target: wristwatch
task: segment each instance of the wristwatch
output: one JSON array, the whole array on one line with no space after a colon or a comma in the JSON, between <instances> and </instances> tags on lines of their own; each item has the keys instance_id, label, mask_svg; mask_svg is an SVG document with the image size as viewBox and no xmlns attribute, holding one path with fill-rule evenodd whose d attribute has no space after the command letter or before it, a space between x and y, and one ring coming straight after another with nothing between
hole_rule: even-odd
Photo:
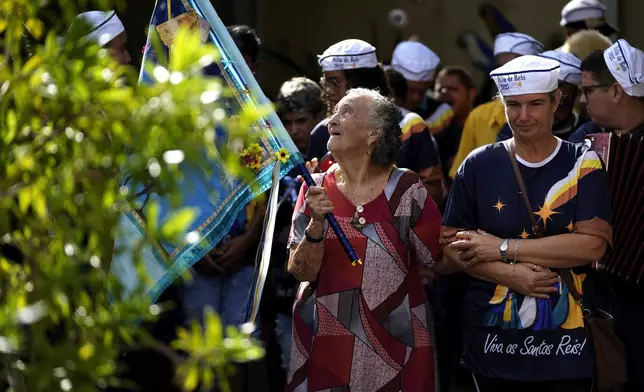
<instances>
[{"instance_id":1,"label":"wristwatch","mask_svg":"<svg viewBox=\"0 0 644 392\"><path fill-rule=\"evenodd\" d=\"M509 239L504 239L501 243L499 247L499 248L501 259L504 263L509 263L508 255L509 245Z\"/></svg>"}]
</instances>

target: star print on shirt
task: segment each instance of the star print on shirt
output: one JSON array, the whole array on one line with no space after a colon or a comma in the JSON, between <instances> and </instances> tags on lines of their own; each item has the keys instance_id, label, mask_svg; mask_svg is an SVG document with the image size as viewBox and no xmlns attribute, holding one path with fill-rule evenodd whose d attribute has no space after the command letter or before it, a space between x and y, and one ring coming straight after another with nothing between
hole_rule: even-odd
<instances>
[{"instance_id":1,"label":"star print on shirt","mask_svg":"<svg viewBox=\"0 0 644 392\"><path fill-rule=\"evenodd\" d=\"M541 221L543 221L544 226L544 230L546 230L547 220L553 215L561 213L550 209L550 207L548 203L544 203L544 205L540 207L540 211L533 213L538 216L539 216Z\"/></svg>"},{"instance_id":2,"label":"star print on shirt","mask_svg":"<svg viewBox=\"0 0 644 392\"><path fill-rule=\"evenodd\" d=\"M496 204L492 206L492 207L497 209L499 213L502 211L503 207L507 206L501 202L499 198Z\"/></svg>"},{"instance_id":3,"label":"star print on shirt","mask_svg":"<svg viewBox=\"0 0 644 392\"><path fill-rule=\"evenodd\" d=\"M520 235L521 238L525 240L526 239L529 237L529 234L524 228L523 231Z\"/></svg>"},{"instance_id":4,"label":"star print on shirt","mask_svg":"<svg viewBox=\"0 0 644 392\"><path fill-rule=\"evenodd\" d=\"M573 224L572 220L571 220L568 226L566 226L569 231L572 232L573 232L574 228L574 224Z\"/></svg>"}]
</instances>

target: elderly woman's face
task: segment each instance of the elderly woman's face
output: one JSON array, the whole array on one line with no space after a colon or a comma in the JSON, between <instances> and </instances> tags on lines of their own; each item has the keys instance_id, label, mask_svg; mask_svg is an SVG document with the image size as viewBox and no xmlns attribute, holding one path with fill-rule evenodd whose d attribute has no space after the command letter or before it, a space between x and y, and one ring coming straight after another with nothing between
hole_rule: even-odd
<instances>
[{"instance_id":1,"label":"elderly woman's face","mask_svg":"<svg viewBox=\"0 0 644 392\"><path fill-rule=\"evenodd\" d=\"M369 142L370 130L367 114L367 101L363 98L343 98L337 105L334 113L330 119L328 124L328 128L330 136L327 146L328 150L336 157L344 153L350 152L353 155L359 155L368 153L370 148Z\"/></svg>"},{"instance_id":2,"label":"elderly woman's face","mask_svg":"<svg viewBox=\"0 0 644 392\"><path fill-rule=\"evenodd\" d=\"M559 104L559 95L553 100L548 92L539 94L527 94L514 96L504 97L504 101L505 109L509 124L515 136L524 140L542 136L547 133L551 135L553 116Z\"/></svg>"}]
</instances>

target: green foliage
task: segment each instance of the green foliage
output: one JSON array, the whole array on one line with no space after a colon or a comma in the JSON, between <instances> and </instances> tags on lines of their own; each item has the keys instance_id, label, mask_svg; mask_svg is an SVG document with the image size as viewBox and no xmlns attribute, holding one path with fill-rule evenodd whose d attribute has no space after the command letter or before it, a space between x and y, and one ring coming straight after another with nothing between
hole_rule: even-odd
<instances>
[{"instance_id":1,"label":"green foliage","mask_svg":"<svg viewBox=\"0 0 644 392\"><path fill-rule=\"evenodd\" d=\"M150 304L141 290L125 301L121 299L118 283L108 272L112 256L116 221L133 196L119 187L121 171L126 171L137 181L153 183L176 203L180 201L177 185L181 179L179 161L198 167L205 149L211 158L220 157L242 176L246 171L232 152L214 150L214 125L224 122L234 137L244 137L243 128L257 120L259 113L244 107L237 122L225 120L218 98L230 94L218 81L201 77L201 69L218 57L214 48L202 45L197 36L183 31L177 39L169 65L152 70L158 82L155 86L137 85L137 71L116 65L105 50L72 36L60 43L54 29L47 31L37 12L48 1L26 0L3 0L0 4L0 33L4 34L0 62L0 243L19 249L24 261L0 257L0 382L9 380L14 390L37 391L93 391L118 382L117 358L122 351L146 345L168 355L178 366L177 382L187 390L223 382L233 363L254 360L264 355L262 349L243 332L228 328L226 335L218 317L209 311L204 331L198 324L180 332L172 346L182 355L147 336L140 323L156 320L164 306ZM179 210L165 222L160 222L158 206L152 202L148 205L149 241L176 240L194 218L194 211ZM26 32L41 40L29 58L22 56L21 38ZM63 31L77 12L72 1L61 0ZM114 5L110 0L81 2L104 10Z\"/></svg>"}]
</instances>

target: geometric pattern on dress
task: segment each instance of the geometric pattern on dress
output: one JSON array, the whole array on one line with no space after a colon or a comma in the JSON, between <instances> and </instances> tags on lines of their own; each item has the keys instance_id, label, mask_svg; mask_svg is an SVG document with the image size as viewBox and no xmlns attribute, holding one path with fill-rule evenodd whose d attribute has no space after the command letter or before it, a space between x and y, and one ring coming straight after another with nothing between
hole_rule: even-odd
<instances>
[{"instance_id":1,"label":"geometric pattern on dress","mask_svg":"<svg viewBox=\"0 0 644 392\"><path fill-rule=\"evenodd\" d=\"M378 338L373 328L377 326L372 326L368 317L365 313L363 304L361 301L360 306L360 315L362 319L363 325L364 330L375 352L390 366L397 370L401 370L402 366L395 361L389 354L385 348L383 347L382 342Z\"/></svg>"},{"instance_id":2,"label":"geometric pattern on dress","mask_svg":"<svg viewBox=\"0 0 644 392\"><path fill-rule=\"evenodd\" d=\"M397 209L401 201L402 196L406 193L409 188L419 182L418 177L416 174L410 171L408 171L402 175L397 182L397 185L394 191L388 199L391 213L393 214Z\"/></svg>"},{"instance_id":3,"label":"geometric pattern on dress","mask_svg":"<svg viewBox=\"0 0 644 392\"><path fill-rule=\"evenodd\" d=\"M308 392L308 379L304 379L301 384L300 384L292 391L295 392Z\"/></svg>"},{"instance_id":4,"label":"geometric pattern on dress","mask_svg":"<svg viewBox=\"0 0 644 392\"><path fill-rule=\"evenodd\" d=\"M306 301L306 302L301 305L299 309L299 315L302 320L306 325L313 335L315 335L317 331L317 326L316 303L316 299L314 295L311 295Z\"/></svg>"},{"instance_id":5,"label":"geometric pattern on dress","mask_svg":"<svg viewBox=\"0 0 644 392\"><path fill-rule=\"evenodd\" d=\"M424 327L422 323L415 314L412 314L412 318L414 338L415 347L431 347L432 343L430 335L428 330Z\"/></svg>"},{"instance_id":6,"label":"geometric pattern on dress","mask_svg":"<svg viewBox=\"0 0 644 392\"><path fill-rule=\"evenodd\" d=\"M390 255L392 257L393 257L399 267L400 267L406 274L408 270L406 265L405 265L393 243L392 243L383 226L382 223L379 222L374 224L377 233L381 241ZM408 235L410 228L409 226L403 228L398 232L401 236L404 235Z\"/></svg>"},{"instance_id":7,"label":"geometric pattern on dress","mask_svg":"<svg viewBox=\"0 0 644 392\"><path fill-rule=\"evenodd\" d=\"M393 215L394 217L401 216L411 216L411 208L413 195L416 190L414 185L406 190L405 193L401 196L400 201Z\"/></svg>"},{"instance_id":8,"label":"geometric pattern on dress","mask_svg":"<svg viewBox=\"0 0 644 392\"><path fill-rule=\"evenodd\" d=\"M336 216L336 220L337 220L340 227L343 231L347 238L348 239L362 238L363 236L352 224L352 218L346 217ZM331 230L326 233L326 239L338 239L334 231Z\"/></svg>"},{"instance_id":9,"label":"geometric pattern on dress","mask_svg":"<svg viewBox=\"0 0 644 392\"><path fill-rule=\"evenodd\" d=\"M355 289L355 290L346 291L339 293L338 301L339 303L337 320L354 335L358 339L367 345L371 347L371 344L364 329L360 314L359 303L360 305L360 295L359 290Z\"/></svg>"},{"instance_id":10,"label":"geometric pattern on dress","mask_svg":"<svg viewBox=\"0 0 644 392\"><path fill-rule=\"evenodd\" d=\"M409 233L411 226L410 224L411 220L411 216L401 216L397 217L393 217L389 220L389 224L391 224L398 234L400 239L405 246L409 246Z\"/></svg>"},{"instance_id":11,"label":"geometric pattern on dress","mask_svg":"<svg viewBox=\"0 0 644 392\"><path fill-rule=\"evenodd\" d=\"M413 200L411 204L410 219L410 227L414 227L415 226L423 211L423 206L425 205L420 205L415 202L415 200ZM426 189L425 191L424 187L422 191L426 192ZM415 193L418 194L418 192ZM440 219L440 214L439 217Z\"/></svg>"},{"instance_id":12,"label":"geometric pattern on dress","mask_svg":"<svg viewBox=\"0 0 644 392\"><path fill-rule=\"evenodd\" d=\"M428 197L428 193L426 188L421 184L413 184L412 187L413 191L411 195L410 202L411 206L409 212L411 219L410 226L413 227L416 223L422 212Z\"/></svg>"},{"instance_id":13,"label":"geometric pattern on dress","mask_svg":"<svg viewBox=\"0 0 644 392\"><path fill-rule=\"evenodd\" d=\"M326 391L331 392L371 391L386 392L412 391L427 392L434 390L434 360L431 335L427 328L427 300L417 265L416 244L409 233L414 226L417 231L416 236L423 239L435 255L441 255L438 240L440 214L420 187L417 175L408 171L396 169L386 187L385 194L388 200L388 211L383 211L381 205L366 205L364 214L368 222L359 230L351 224L355 206L334 199L340 224L363 262L361 266L353 267L338 263L338 259L344 255L337 241L325 241L324 261L318 280L305 290L300 290L294 310L290 368L286 392ZM295 216L294 222L298 227L290 234L301 242L310 218ZM331 198L342 196L331 178L328 183ZM425 215L419 202L422 197L426 197L428 210ZM305 195L301 193L297 203L301 205ZM332 239L336 236L330 230L326 239ZM410 224L413 214L416 225ZM416 189L415 193L409 191L410 187ZM402 215L394 217L396 211Z\"/></svg>"},{"instance_id":14,"label":"geometric pattern on dress","mask_svg":"<svg viewBox=\"0 0 644 392\"><path fill-rule=\"evenodd\" d=\"M436 263L432 256L432 252L418 236L414 230L412 229L409 234L410 236L412 247L415 251L417 260L422 266L430 268L436 265Z\"/></svg>"},{"instance_id":15,"label":"geometric pattern on dress","mask_svg":"<svg viewBox=\"0 0 644 392\"><path fill-rule=\"evenodd\" d=\"M296 344L292 344L289 362L289 371L287 377L287 381L289 384L293 380L294 374L301 370L305 364L308 358L308 353L301 341L296 329L293 329L293 334L292 341Z\"/></svg>"},{"instance_id":16,"label":"geometric pattern on dress","mask_svg":"<svg viewBox=\"0 0 644 392\"><path fill-rule=\"evenodd\" d=\"M339 298L339 293L335 293L318 297L316 298L319 304L324 306L335 318L338 318Z\"/></svg>"},{"instance_id":17,"label":"geometric pattern on dress","mask_svg":"<svg viewBox=\"0 0 644 392\"><path fill-rule=\"evenodd\" d=\"M343 324L345 328L351 330L351 325L353 319L359 318L359 312L358 308L359 298L359 293L357 289L352 289L354 290L349 290L338 293L339 298L338 303L338 314L337 319Z\"/></svg>"},{"instance_id":18,"label":"geometric pattern on dress","mask_svg":"<svg viewBox=\"0 0 644 392\"><path fill-rule=\"evenodd\" d=\"M398 186L398 183L401 177L405 174L407 170L403 169L394 169L391 175L389 180L386 185L384 191L387 200L390 200L394 192Z\"/></svg>"},{"instance_id":19,"label":"geometric pattern on dress","mask_svg":"<svg viewBox=\"0 0 644 392\"><path fill-rule=\"evenodd\" d=\"M365 300L370 310L375 308L385 300L397 290L405 279L406 275L399 267L390 254L377 245L373 241L368 241L363 266L362 293Z\"/></svg>"},{"instance_id":20,"label":"geometric pattern on dress","mask_svg":"<svg viewBox=\"0 0 644 392\"><path fill-rule=\"evenodd\" d=\"M317 306L318 316L318 331L315 338L322 336L352 336L351 332L345 328L339 320L330 313L331 312L322 305Z\"/></svg>"},{"instance_id":21,"label":"geometric pattern on dress","mask_svg":"<svg viewBox=\"0 0 644 392\"><path fill-rule=\"evenodd\" d=\"M425 187L420 184L418 184L418 186L416 190L413 195L413 202L414 200L416 206L424 206L429 195Z\"/></svg>"},{"instance_id":22,"label":"geometric pattern on dress","mask_svg":"<svg viewBox=\"0 0 644 392\"><path fill-rule=\"evenodd\" d=\"M411 354L413 350L413 348L411 347L407 347L405 357L404 364L405 366L408 362L410 358Z\"/></svg>"},{"instance_id":23,"label":"geometric pattern on dress","mask_svg":"<svg viewBox=\"0 0 644 392\"><path fill-rule=\"evenodd\" d=\"M412 324L408 322L411 318L411 310L409 306L409 297L406 295L404 300L397 308L392 311L382 324L383 327L394 337L409 347L414 347L414 334Z\"/></svg>"},{"instance_id":24,"label":"geometric pattern on dress","mask_svg":"<svg viewBox=\"0 0 644 392\"><path fill-rule=\"evenodd\" d=\"M411 311L420 321L424 328L429 329L428 323L431 312L429 306L429 302L426 302L422 304L411 309Z\"/></svg>"},{"instance_id":25,"label":"geometric pattern on dress","mask_svg":"<svg viewBox=\"0 0 644 392\"><path fill-rule=\"evenodd\" d=\"M398 374L398 370L391 367L375 352L369 347L357 340L354 343L353 359L349 387L351 392L368 392L377 391L388 383Z\"/></svg>"},{"instance_id":26,"label":"geometric pattern on dress","mask_svg":"<svg viewBox=\"0 0 644 392\"><path fill-rule=\"evenodd\" d=\"M413 195L416 190L413 185L403 194L400 198L400 202L399 202L395 212L394 211L394 216L411 216L411 202Z\"/></svg>"},{"instance_id":27,"label":"geometric pattern on dress","mask_svg":"<svg viewBox=\"0 0 644 392\"><path fill-rule=\"evenodd\" d=\"M379 246L384 250L388 250L387 249L385 245L381 239L376 231L375 225L373 224L366 224L362 229L361 231L363 235L373 242Z\"/></svg>"},{"instance_id":28,"label":"geometric pattern on dress","mask_svg":"<svg viewBox=\"0 0 644 392\"><path fill-rule=\"evenodd\" d=\"M387 317L388 317L392 310L396 309L405 299L410 293L410 287L408 278L406 278L405 282L399 286L399 289L391 295L382 303L377 307L370 312L370 316L374 318L378 322L382 324ZM424 288L420 289L424 292Z\"/></svg>"}]
</instances>

